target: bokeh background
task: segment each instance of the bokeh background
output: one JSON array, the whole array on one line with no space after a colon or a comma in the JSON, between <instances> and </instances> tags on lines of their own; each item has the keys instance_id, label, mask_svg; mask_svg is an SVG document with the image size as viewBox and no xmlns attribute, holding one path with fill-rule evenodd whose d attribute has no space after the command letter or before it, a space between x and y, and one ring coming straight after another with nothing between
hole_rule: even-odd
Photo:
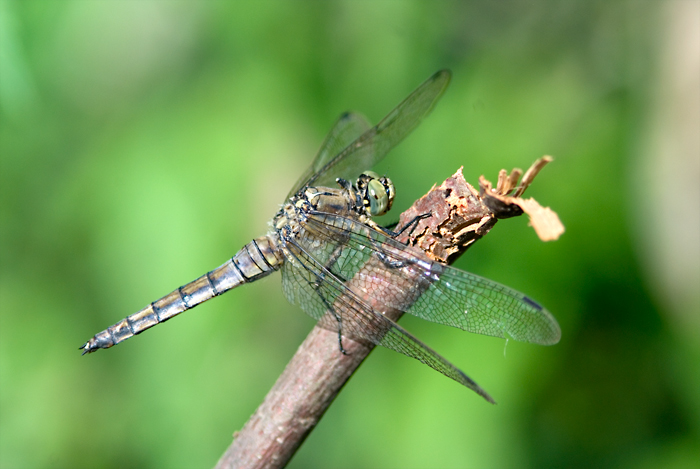
<instances>
[{"instance_id":1,"label":"bokeh background","mask_svg":"<svg viewBox=\"0 0 700 469\"><path fill-rule=\"evenodd\" d=\"M700 458L700 9L698 1L437 2L5 1L0 4L0 468L157 467L211 467L255 409L314 323L283 298L278 275L241 288L110 350L81 357L77 347L95 333L227 260L247 241L266 232L268 222L342 110L359 110L376 123L435 70L451 68L454 80L431 116L381 163L399 190L394 215L463 165L467 181L495 177L499 168L526 167L545 153L556 157L527 192L558 212L568 231L558 242L540 243L524 217L501 222L456 265L526 292L556 314L564 333L558 346L542 347L478 336L404 317L401 324L474 377L500 404L494 406L413 359L379 348L361 367L294 458L290 467L479 467L693 467Z\"/></svg>"}]
</instances>

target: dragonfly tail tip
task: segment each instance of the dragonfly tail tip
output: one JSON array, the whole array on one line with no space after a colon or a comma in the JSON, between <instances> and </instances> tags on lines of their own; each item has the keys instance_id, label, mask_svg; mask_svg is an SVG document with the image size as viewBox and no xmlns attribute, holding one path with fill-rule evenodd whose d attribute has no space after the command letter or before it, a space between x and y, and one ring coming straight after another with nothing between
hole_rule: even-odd
<instances>
[{"instance_id":1,"label":"dragonfly tail tip","mask_svg":"<svg viewBox=\"0 0 700 469\"><path fill-rule=\"evenodd\" d=\"M91 352L94 351L94 350L90 347L89 342L85 342L81 347L80 345L79 350L82 350L81 356Z\"/></svg>"}]
</instances>

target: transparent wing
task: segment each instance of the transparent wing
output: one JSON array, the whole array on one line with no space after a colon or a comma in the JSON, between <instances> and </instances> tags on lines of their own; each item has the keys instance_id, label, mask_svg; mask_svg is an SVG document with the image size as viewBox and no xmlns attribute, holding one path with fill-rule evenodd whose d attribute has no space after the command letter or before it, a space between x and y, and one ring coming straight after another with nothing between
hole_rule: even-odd
<instances>
[{"instance_id":1,"label":"transparent wing","mask_svg":"<svg viewBox=\"0 0 700 469\"><path fill-rule=\"evenodd\" d=\"M495 282L455 268L431 261L418 249L409 247L358 221L326 213L316 213L307 220L306 230L328 244L342 238L343 243L333 265L328 268L342 278L362 277L357 280L382 293L372 300L374 310L395 309L434 322L455 327L475 333L546 345L558 343L561 334L559 326L554 318L547 310L525 295ZM360 268L373 258L379 259L382 263L377 269L370 271Z\"/></svg>"},{"instance_id":2,"label":"transparent wing","mask_svg":"<svg viewBox=\"0 0 700 469\"><path fill-rule=\"evenodd\" d=\"M317 320L320 326L332 331L339 331L346 337L369 341L414 358L476 392L490 402L495 402L488 394L464 373L391 320L375 311L368 302L345 284L343 279L336 276L295 240L289 240L284 249L289 261L282 266L282 280L284 292L289 300L298 305L308 314ZM341 245L335 244L336 248Z\"/></svg>"},{"instance_id":3,"label":"transparent wing","mask_svg":"<svg viewBox=\"0 0 700 469\"><path fill-rule=\"evenodd\" d=\"M370 169L386 155L389 151L409 134L429 113L446 88L449 83L451 75L448 70L440 70L422 84L373 128L369 129L345 147L342 151L328 159L324 156L324 165L318 165L325 143L311 168L297 184L291 194L295 194L304 187L309 185L322 186L334 186L335 179L340 177L352 181L364 170Z\"/></svg>"},{"instance_id":4,"label":"transparent wing","mask_svg":"<svg viewBox=\"0 0 700 469\"><path fill-rule=\"evenodd\" d=\"M328 134L312 164L297 182L288 195L288 198L297 193L301 188L306 186L311 177L327 164L353 141L370 129L371 125L365 117L358 113L348 112L341 115Z\"/></svg>"}]
</instances>

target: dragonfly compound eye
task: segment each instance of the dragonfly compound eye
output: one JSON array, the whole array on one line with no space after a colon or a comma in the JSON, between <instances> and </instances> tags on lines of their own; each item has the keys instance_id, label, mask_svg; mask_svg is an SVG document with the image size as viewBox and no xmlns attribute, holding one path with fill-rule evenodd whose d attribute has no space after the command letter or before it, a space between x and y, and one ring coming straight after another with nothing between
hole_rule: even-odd
<instances>
[{"instance_id":1,"label":"dragonfly compound eye","mask_svg":"<svg viewBox=\"0 0 700 469\"><path fill-rule=\"evenodd\" d=\"M394 185L389 178L381 177L377 174L371 171L366 171L358 178L357 187L360 192L365 209L370 216L377 216L385 214L392 206L395 193Z\"/></svg>"}]
</instances>

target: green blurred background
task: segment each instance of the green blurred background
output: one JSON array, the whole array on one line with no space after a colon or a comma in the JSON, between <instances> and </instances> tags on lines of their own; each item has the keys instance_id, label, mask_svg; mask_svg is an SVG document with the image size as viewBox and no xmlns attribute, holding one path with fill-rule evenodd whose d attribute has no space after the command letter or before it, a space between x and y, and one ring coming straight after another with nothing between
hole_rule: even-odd
<instances>
[{"instance_id":1,"label":"green blurred background","mask_svg":"<svg viewBox=\"0 0 700 469\"><path fill-rule=\"evenodd\" d=\"M232 292L116 348L81 358L77 347L95 333L220 264L252 238L265 233L268 222L342 110L359 110L375 123L433 72L450 67L454 80L431 116L381 164L398 187L395 215L461 166L472 184L482 174L493 180L500 168L526 167L545 153L556 157L527 192L558 212L568 231L558 242L540 243L524 217L501 222L456 265L528 293L553 311L563 329L561 342L552 348L509 342L483 337L405 317L402 324L472 376L500 403L495 407L426 366L381 348L364 363L293 459L291 467L479 467L691 467L700 459L700 193L700 52L698 1L432 2L5 1L0 2L0 467L211 467L265 395L314 323L283 298L278 274Z\"/></svg>"}]
</instances>

